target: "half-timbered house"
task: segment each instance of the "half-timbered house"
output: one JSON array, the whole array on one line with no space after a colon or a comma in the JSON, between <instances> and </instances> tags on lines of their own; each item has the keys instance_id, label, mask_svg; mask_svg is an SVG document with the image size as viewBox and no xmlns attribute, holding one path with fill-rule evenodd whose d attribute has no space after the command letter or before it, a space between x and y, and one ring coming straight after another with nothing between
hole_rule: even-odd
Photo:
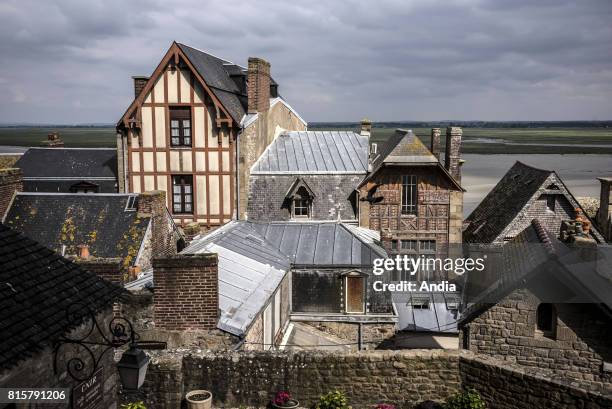
<instances>
[{"instance_id":1,"label":"half-timbered house","mask_svg":"<svg viewBox=\"0 0 612 409\"><path fill-rule=\"evenodd\" d=\"M278 85L270 76L270 64L261 58L249 58L248 69L241 66L191 47L174 42L150 77L134 77L135 98L117 124L117 137L119 188L121 192L140 192L158 190L167 192L167 205L176 221L182 224L197 222L205 228L213 228L245 213L249 169L265 148L281 130L304 130L307 124L278 93Z\"/></svg>"}]
</instances>

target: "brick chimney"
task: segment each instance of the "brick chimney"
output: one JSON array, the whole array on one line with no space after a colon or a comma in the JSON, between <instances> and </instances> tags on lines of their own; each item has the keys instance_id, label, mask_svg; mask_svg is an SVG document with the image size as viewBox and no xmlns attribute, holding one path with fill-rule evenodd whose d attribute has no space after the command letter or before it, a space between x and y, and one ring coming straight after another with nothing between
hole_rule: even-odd
<instances>
[{"instance_id":1,"label":"brick chimney","mask_svg":"<svg viewBox=\"0 0 612 409\"><path fill-rule=\"evenodd\" d=\"M171 330L211 330L216 328L219 316L218 273L218 260L216 254L192 254L153 259L153 279L155 284L154 303L154 320L156 328L161 328Z\"/></svg>"},{"instance_id":2,"label":"brick chimney","mask_svg":"<svg viewBox=\"0 0 612 409\"><path fill-rule=\"evenodd\" d=\"M441 132L440 128L432 128L431 131L430 151L439 161L440 159L440 142Z\"/></svg>"},{"instance_id":3,"label":"brick chimney","mask_svg":"<svg viewBox=\"0 0 612 409\"><path fill-rule=\"evenodd\" d=\"M152 253L157 256L162 256L176 254L176 248L175 235L169 229L172 223L166 207L166 192L157 190L141 193L138 198L137 211L140 217L150 217L152 222L151 231Z\"/></svg>"},{"instance_id":4,"label":"brick chimney","mask_svg":"<svg viewBox=\"0 0 612 409\"><path fill-rule=\"evenodd\" d=\"M601 182L600 199L600 206L596 217L597 225L607 241L612 241L612 177L602 177L597 179Z\"/></svg>"},{"instance_id":5,"label":"brick chimney","mask_svg":"<svg viewBox=\"0 0 612 409\"><path fill-rule=\"evenodd\" d=\"M90 257L89 246L85 244L83 244L77 246L78 252L78 257L81 259L87 259Z\"/></svg>"},{"instance_id":6,"label":"brick chimney","mask_svg":"<svg viewBox=\"0 0 612 409\"><path fill-rule=\"evenodd\" d=\"M248 84L247 88L248 100L248 113L267 112L270 106L269 100L270 98L270 63L263 59L254 57L250 57L248 60Z\"/></svg>"},{"instance_id":7,"label":"brick chimney","mask_svg":"<svg viewBox=\"0 0 612 409\"><path fill-rule=\"evenodd\" d=\"M17 192L23 191L22 171L18 168L6 168L4 169L0 169L0 221L4 220L4 218Z\"/></svg>"},{"instance_id":8,"label":"brick chimney","mask_svg":"<svg viewBox=\"0 0 612 409\"><path fill-rule=\"evenodd\" d=\"M135 98L139 96L140 93L145 86L149 79L149 77L143 76L133 76L132 79L133 79L134 87L134 94Z\"/></svg>"},{"instance_id":9,"label":"brick chimney","mask_svg":"<svg viewBox=\"0 0 612 409\"><path fill-rule=\"evenodd\" d=\"M461 161L460 159L461 155L460 151L461 149L462 129L459 127L447 127L446 134L445 167L453 177L459 182L461 181Z\"/></svg>"}]
</instances>

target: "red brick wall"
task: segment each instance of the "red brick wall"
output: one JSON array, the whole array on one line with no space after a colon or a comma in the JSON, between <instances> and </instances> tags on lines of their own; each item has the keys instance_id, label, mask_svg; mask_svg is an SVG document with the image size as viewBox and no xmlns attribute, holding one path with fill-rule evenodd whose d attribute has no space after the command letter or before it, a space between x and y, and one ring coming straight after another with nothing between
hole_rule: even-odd
<instances>
[{"instance_id":1,"label":"red brick wall","mask_svg":"<svg viewBox=\"0 0 612 409\"><path fill-rule=\"evenodd\" d=\"M14 168L8 168L6 169L0 169L0 219L1 221L12 201L15 192L19 192L23 191L22 173L20 169Z\"/></svg>"},{"instance_id":2,"label":"red brick wall","mask_svg":"<svg viewBox=\"0 0 612 409\"><path fill-rule=\"evenodd\" d=\"M125 271L119 258L106 259L92 258L90 259L75 259L74 261L86 270L91 272L108 281L121 285L123 285L125 281Z\"/></svg>"},{"instance_id":3,"label":"red brick wall","mask_svg":"<svg viewBox=\"0 0 612 409\"><path fill-rule=\"evenodd\" d=\"M216 328L219 316L218 297L218 283L217 254L195 254L153 259L153 270L155 288L154 293L154 319L156 327L171 330L208 330Z\"/></svg>"},{"instance_id":4,"label":"red brick wall","mask_svg":"<svg viewBox=\"0 0 612 409\"><path fill-rule=\"evenodd\" d=\"M251 57L248 61L248 87L247 91L248 95L248 113L263 112L267 112L270 106L269 100L270 96L270 64L266 61L260 58L255 58Z\"/></svg>"}]
</instances>

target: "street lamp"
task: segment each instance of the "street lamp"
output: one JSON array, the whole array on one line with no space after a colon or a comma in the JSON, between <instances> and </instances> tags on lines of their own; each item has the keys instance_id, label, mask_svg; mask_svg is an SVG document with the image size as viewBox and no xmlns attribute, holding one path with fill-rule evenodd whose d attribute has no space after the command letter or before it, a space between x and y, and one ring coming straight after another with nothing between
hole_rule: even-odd
<instances>
[{"instance_id":1,"label":"street lamp","mask_svg":"<svg viewBox=\"0 0 612 409\"><path fill-rule=\"evenodd\" d=\"M58 375L57 364L59 351L62 346L69 345L75 345L82 348L88 359L84 360L77 356L68 359L66 363L67 372L73 379L82 382L90 379L96 371L103 355L109 350L121 347L129 344L129 348L124 352L117 366L123 388L127 391L136 391L142 386L150 359L142 350L155 350L166 349L166 342L148 341L138 341L139 336L133 329L132 323L126 318L118 316L113 318L108 325L110 337L103 332L98 323L95 315L88 307L81 305L72 305L67 312L69 322L74 322L77 326L85 321L91 324L85 336L77 339L70 338L64 335L57 340L54 347L54 371ZM96 329L102 341L92 341L88 340L94 331ZM101 353L97 354L92 350L92 346L106 347ZM74 307L79 308L75 313L69 310Z\"/></svg>"}]
</instances>

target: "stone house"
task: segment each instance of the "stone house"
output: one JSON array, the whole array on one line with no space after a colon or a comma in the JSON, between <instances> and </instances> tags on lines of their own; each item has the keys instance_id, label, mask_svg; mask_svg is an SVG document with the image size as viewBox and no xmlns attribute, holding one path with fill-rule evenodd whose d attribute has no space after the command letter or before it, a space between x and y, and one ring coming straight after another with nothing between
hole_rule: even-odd
<instances>
[{"instance_id":1,"label":"stone house","mask_svg":"<svg viewBox=\"0 0 612 409\"><path fill-rule=\"evenodd\" d=\"M357 206L355 189L367 174L368 164L368 136L345 131L294 131L281 133L266 149L252 167L250 177L247 216L249 220L262 221L275 221L336 220L357 223Z\"/></svg>"},{"instance_id":2,"label":"stone house","mask_svg":"<svg viewBox=\"0 0 612 409\"><path fill-rule=\"evenodd\" d=\"M21 169L23 176L23 187L25 192L100 193L118 193L117 164L117 153L115 148L30 148L21 156L14 166Z\"/></svg>"},{"instance_id":3,"label":"stone house","mask_svg":"<svg viewBox=\"0 0 612 409\"><path fill-rule=\"evenodd\" d=\"M470 215L466 218L464 226L463 239L465 243L484 244L502 244L513 239L519 233L529 226L532 220L536 217L549 231L558 232L563 220L574 219L577 208L586 218L586 213L555 171L544 170L533 167L517 161ZM604 240L597 228L593 226L590 233L591 237L601 244Z\"/></svg>"},{"instance_id":4,"label":"stone house","mask_svg":"<svg viewBox=\"0 0 612 409\"><path fill-rule=\"evenodd\" d=\"M246 210L250 168L273 138L284 130L305 130L307 124L279 94L278 85L270 75L270 64L261 58L250 58L246 68L186 45L174 41L150 77L134 77L135 98L117 124L117 148L119 183L119 191L134 193L155 190L165 191L168 207L176 222L182 225L194 222L207 229L217 227L230 220L243 216Z\"/></svg>"},{"instance_id":5,"label":"stone house","mask_svg":"<svg viewBox=\"0 0 612 409\"><path fill-rule=\"evenodd\" d=\"M165 192L149 192L138 194L44 193L18 192L2 220L8 226L30 237L36 237L39 242L66 257L74 258L80 263L88 263L88 268L93 270L116 276L113 281L120 282L133 280L140 273L151 269L153 257L175 254L184 247L184 239L165 206Z\"/></svg>"},{"instance_id":6,"label":"stone house","mask_svg":"<svg viewBox=\"0 0 612 409\"><path fill-rule=\"evenodd\" d=\"M66 344L55 352L56 342L63 337L71 339L85 339L89 341L102 341L95 335L87 337L94 323L86 316L85 320L72 321L69 316L75 306L90 310L104 330L113 317L112 304L123 292L122 288L104 280L51 250L0 223L0 334L0 388L68 388L65 401L55 407L71 407L71 401L76 400L77 386L81 383L68 374L68 365L71 359L81 358L85 366L80 370L72 364L76 378L89 379L95 368L85 349ZM98 374L100 407L115 408L117 399L117 372L113 354L104 346L88 345L89 350L98 361L96 374ZM7 407L26 407L14 403Z\"/></svg>"},{"instance_id":7,"label":"stone house","mask_svg":"<svg viewBox=\"0 0 612 409\"><path fill-rule=\"evenodd\" d=\"M347 338L347 342L361 342L363 348L370 348L394 335L397 318L389 299L372 290L372 259L387 255L375 242L376 232L337 222L265 222L233 221L209 234L196 238L180 255L188 255L214 253L218 255L218 293L220 316L216 327L240 338L244 349L268 349L281 343L290 320L310 323Z\"/></svg>"},{"instance_id":8,"label":"stone house","mask_svg":"<svg viewBox=\"0 0 612 409\"><path fill-rule=\"evenodd\" d=\"M609 385L612 381L612 345L609 341L609 330L612 324L612 283L609 276L612 266L609 247L596 245L594 239L582 238L569 244L559 240L556 234L547 229L545 222L534 219L530 224L501 248L498 263L493 263L494 279L489 274L468 276L466 308L462 313L459 324L462 348L525 366L545 369L563 377Z\"/></svg>"}]
</instances>

